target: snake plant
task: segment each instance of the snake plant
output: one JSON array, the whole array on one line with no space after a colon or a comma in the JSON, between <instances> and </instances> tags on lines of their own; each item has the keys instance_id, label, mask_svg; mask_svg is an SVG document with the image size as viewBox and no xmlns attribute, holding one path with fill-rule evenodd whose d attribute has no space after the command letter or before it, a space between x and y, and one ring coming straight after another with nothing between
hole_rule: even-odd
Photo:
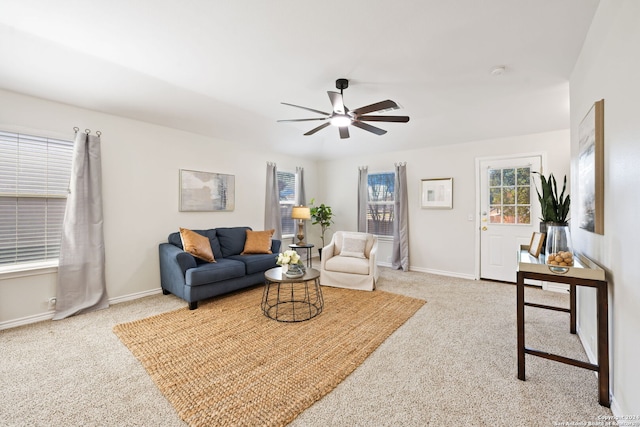
<instances>
[{"instance_id":1,"label":"snake plant","mask_svg":"<svg viewBox=\"0 0 640 427\"><path fill-rule=\"evenodd\" d=\"M537 172L533 172L541 176L542 195L536 185L536 190L541 207L541 221L545 222L549 222L567 225L570 208L570 195L565 195L567 179L565 174L562 191L558 197L556 178L551 173L548 178Z\"/></svg>"}]
</instances>

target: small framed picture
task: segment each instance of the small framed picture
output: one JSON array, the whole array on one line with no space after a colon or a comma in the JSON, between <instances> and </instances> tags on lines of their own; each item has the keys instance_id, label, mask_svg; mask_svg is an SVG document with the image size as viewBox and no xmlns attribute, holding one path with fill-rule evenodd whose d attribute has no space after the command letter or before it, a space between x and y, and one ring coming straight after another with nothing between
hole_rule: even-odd
<instances>
[{"instance_id":1,"label":"small framed picture","mask_svg":"<svg viewBox=\"0 0 640 427\"><path fill-rule=\"evenodd\" d=\"M426 209L453 209L453 178L438 178L434 179L421 179L421 208Z\"/></svg>"},{"instance_id":2,"label":"small framed picture","mask_svg":"<svg viewBox=\"0 0 640 427\"><path fill-rule=\"evenodd\" d=\"M532 235L529 247L529 253L536 258L539 257L545 236L545 233L535 232Z\"/></svg>"}]
</instances>

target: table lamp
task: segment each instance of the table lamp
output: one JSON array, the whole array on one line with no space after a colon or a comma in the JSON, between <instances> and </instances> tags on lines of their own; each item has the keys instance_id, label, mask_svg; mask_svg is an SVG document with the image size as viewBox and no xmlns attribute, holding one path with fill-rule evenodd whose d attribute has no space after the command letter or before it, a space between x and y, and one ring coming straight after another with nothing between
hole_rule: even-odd
<instances>
[{"instance_id":1,"label":"table lamp","mask_svg":"<svg viewBox=\"0 0 640 427\"><path fill-rule=\"evenodd\" d=\"M304 230L303 232L304 222L302 221L310 219L310 208L306 206L293 206L292 211L291 218L298 220L298 232L296 236L298 239L297 245L305 245L304 240Z\"/></svg>"}]
</instances>

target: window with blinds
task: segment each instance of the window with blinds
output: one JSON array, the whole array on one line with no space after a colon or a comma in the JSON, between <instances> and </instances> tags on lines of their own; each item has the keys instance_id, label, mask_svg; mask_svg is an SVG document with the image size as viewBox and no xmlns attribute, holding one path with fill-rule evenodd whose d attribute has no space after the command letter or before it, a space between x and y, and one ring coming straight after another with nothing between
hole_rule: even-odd
<instances>
[{"instance_id":1,"label":"window with blinds","mask_svg":"<svg viewBox=\"0 0 640 427\"><path fill-rule=\"evenodd\" d=\"M277 171L278 186L281 218L282 237L292 237L295 233L296 227L295 220L291 218L292 210L296 200L296 196L295 173L287 172Z\"/></svg>"},{"instance_id":2,"label":"window with blinds","mask_svg":"<svg viewBox=\"0 0 640 427\"><path fill-rule=\"evenodd\" d=\"M73 142L22 134L0 131L0 267L18 264L55 260L59 257L60 239L68 191L73 147Z\"/></svg>"},{"instance_id":3,"label":"window with blinds","mask_svg":"<svg viewBox=\"0 0 640 427\"><path fill-rule=\"evenodd\" d=\"M394 200L395 194L394 190L395 182L395 172L385 172L381 173L368 174L368 198L367 221L367 232L380 236L393 236L394 208Z\"/></svg>"}]
</instances>

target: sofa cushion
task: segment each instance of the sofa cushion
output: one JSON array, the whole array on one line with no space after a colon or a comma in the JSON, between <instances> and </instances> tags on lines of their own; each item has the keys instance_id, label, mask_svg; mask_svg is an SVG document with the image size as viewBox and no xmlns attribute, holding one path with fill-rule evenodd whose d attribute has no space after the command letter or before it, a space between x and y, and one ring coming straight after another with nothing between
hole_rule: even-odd
<instances>
[{"instance_id":1,"label":"sofa cushion","mask_svg":"<svg viewBox=\"0 0 640 427\"><path fill-rule=\"evenodd\" d=\"M245 275L245 264L239 261L220 258L217 263L203 264L197 267L187 270L185 278L187 286L197 286L209 284L229 279L239 278Z\"/></svg>"},{"instance_id":2,"label":"sofa cushion","mask_svg":"<svg viewBox=\"0 0 640 427\"><path fill-rule=\"evenodd\" d=\"M219 259L223 257L222 252L220 248L220 244L217 237L215 229L211 229L207 230L191 230L209 238L210 243L214 258ZM184 250L179 232L174 232L176 233L171 233L168 237L168 242Z\"/></svg>"},{"instance_id":3,"label":"sofa cushion","mask_svg":"<svg viewBox=\"0 0 640 427\"><path fill-rule=\"evenodd\" d=\"M185 251L198 258L208 262L215 262L215 261L209 239L205 236L185 228L179 228L182 245Z\"/></svg>"},{"instance_id":4,"label":"sofa cushion","mask_svg":"<svg viewBox=\"0 0 640 427\"><path fill-rule=\"evenodd\" d=\"M236 255L229 257L229 259L236 260L244 263L246 270L246 274L248 275L256 273L263 272L271 268L279 267L276 264L276 255L270 254L252 254L248 255Z\"/></svg>"},{"instance_id":5,"label":"sofa cushion","mask_svg":"<svg viewBox=\"0 0 640 427\"><path fill-rule=\"evenodd\" d=\"M226 228L216 228L217 239L219 240L222 254L224 258L234 255L238 255L243 251L246 238L246 230L251 230L251 227L232 227Z\"/></svg>"},{"instance_id":6,"label":"sofa cushion","mask_svg":"<svg viewBox=\"0 0 640 427\"><path fill-rule=\"evenodd\" d=\"M259 231L246 230L246 239L243 251L240 255L251 254L272 254L271 248L272 244L272 237L275 230L271 229L272 230Z\"/></svg>"}]
</instances>

